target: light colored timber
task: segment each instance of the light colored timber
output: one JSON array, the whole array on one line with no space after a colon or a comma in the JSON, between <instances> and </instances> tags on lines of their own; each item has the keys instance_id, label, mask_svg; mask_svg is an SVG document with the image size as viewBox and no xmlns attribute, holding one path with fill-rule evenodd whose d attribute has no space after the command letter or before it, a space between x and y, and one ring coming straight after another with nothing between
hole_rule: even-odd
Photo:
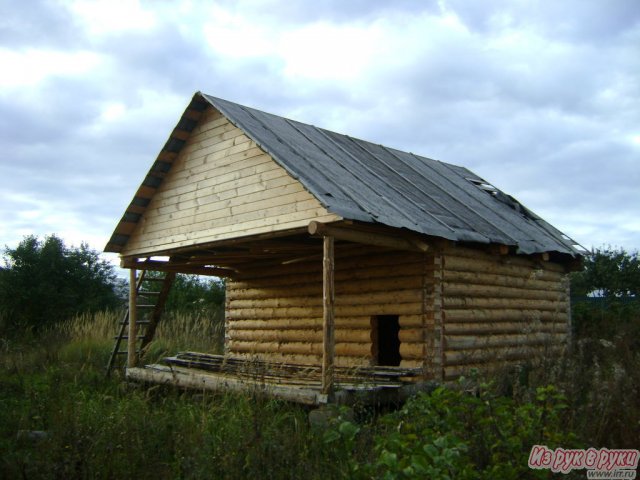
<instances>
[{"instance_id":1,"label":"light colored timber","mask_svg":"<svg viewBox=\"0 0 640 480\"><path fill-rule=\"evenodd\" d=\"M297 282L293 281L288 285L296 285L296 289L267 287L261 288L242 288L235 286L240 282L233 282L227 292L229 299L235 301L244 300L275 299L284 297L295 298L299 296L318 295L319 291L317 282L300 284ZM348 282L336 283L336 290L340 295L357 294L363 292L371 294L379 292L385 292L392 291L396 289L400 291L405 290L414 289L420 285L420 276L399 276L388 278L372 279L365 284L357 282Z\"/></svg>"},{"instance_id":2,"label":"light colored timber","mask_svg":"<svg viewBox=\"0 0 640 480\"><path fill-rule=\"evenodd\" d=\"M511 355L500 360L479 362L471 360L465 363L452 365L445 367L445 381L455 381L461 376L468 376L472 369L481 372L485 375L498 375L507 368L509 364L520 363L524 361L531 362L535 362L539 359L545 356L557 356L562 352L562 348L550 349L542 351L537 351L531 352L527 358L517 355Z\"/></svg>"},{"instance_id":3,"label":"light colored timber","mask_svg":"<svg viewBox=\"0 0 640 480\"><path fill-rule=\"evenodd\" d=\"M560 285L556 285L556 288L547 290L536 290L519 287L513 287L486 285L477 285L443 282L443 291L446 296L483 297L494 298L508 298L554 300L559 301L566 297L566 292L560 288Z\"/></svg>"},{"instance_id":4,"label":"light colored timber","mask_svg":"<svg viewBox=\"0 0 640 480\"><path fill-rule=\"evenodd\" d=\"M545 311L534 308L529 310L523 309L458 309L448 308L444 314L447 324L462 322L485 322L490 323L507 321L530 322L538 320L543 321L563 321L566 317L566 312L562 311Z\"/></svg>"},{"instance_id":5,"label":"light colored timber","mask_svg":"<svg viewBox=\"0 0 640 480\"><path fill-rule=\"evenodd\" d=\"M196 161L179 161L186 157L182 156L176 163L179 168L175 175L167 179L167 191L164 198L170 199L178 195L184 195L201 190L208 190L219 185L225 190L229 189L229 183L252 173L261 173L278 170L277 165L270 162L271 157L260 148L251 143L235 146L232 153L223 150Z\"/></svg>"},{"instance_id":6,"label":"light colored timber","mask_svg":"<svg viewBox=\"0 0 640 480\"><path fill-rule=\"evenodd\" d=\"M559 321L553 323L549 322L545 323L514 322L468 323L447 323L447 332L448 336L457 335L475 335L479 337L485 335L508 333L551 332L559 332L566 333L566 321Z\"/></svg>"},{"instance_id":7,"label":"light colored timber","mask_svg":"<svg viewBox=\"0 0 640 480\"><path fill-rule=\"evenodd\" d=\"M177 211L183 211L218 201L227 199L237 195L239 188L244 193L251 193L247 191L253 185L252 189L257 192L261 189L280 186L291 182L284 171L274 167L267 156L253 158L257 165L245 167L240 171L236 170L229 175L231 179L219 188L205 187L170 197L164 196L158 198L156 211L160 215Z\"/></svg>"},{"instance_id":8,"label":"light colored timber","mask_svg":"<svg viewBox=\"0 0 640 480\"><path fill-rule=\"evenodd\" d=\"M197 147L189 145L183 148L185 157L188 156L189 160L193 161L216 153L222 151L226 152L228 154L233 154L256 146L257 145L242 133L238 137L221 140L211 145L203 146L201 141Z\"/></svg>"},{"instance_id":9,"label":"light colored timber","mask_svg":"<svg viewBox=\"0 0 640 480\"><path fill-rule=\"evenodd\" d=\"M400 343L400 354L403 359L423 359L423 349L421 343Z\"/></svg>"},{"instance_id":10,"label":"light colored timber","mask_svg":"<svg viewBox=\"0 0 640 480\"><path fill-rule=\"evenodd\" d=\"M243 154L257 147L240 130L225 126L225 122L218 122L216 126L208 130L204 126L196 136L190 136L176 161L157 191L150 191L148 197L155 193L150 204L123 251L125 255L148 254L156 250L166 250L238 236L243 236L296 227L318 218L336 220L339 216L331 215L305 190L269 157L265 164L269 164L267 172L273 172L261 178L252 178L261 174L251 165L247 171L242 171ZM225 168L225 159L231 158L227 178L219 169ZM178 203L181 199L191 202L189 207ZM305 198L297 196L284 197L290 193L301 193ZM190 191L195 195L187 199L182 196ZM252 154L267 155L253 150ZM206 116L200 123L210 121ZM173 205L167 201L174 197ZM190 181L191 176L199 180Z\"/></svg>"},{"instance_id":11,"label":"light colored timber","mask_svg":"<svg viewBox=\"0 0 640 480\"><path fill-rule=\"evenodd\" d=\"M127 347L127 365L129 369L137 366L138 357L137 352L137 273L135 269L130 269L129 288L129 323Z\"/></svg>"},{"instance_id":12,"label":"light colored timber","mask_svg":"<svg viewBox=\"0 0 640 480\"><path fill-rule=\"evenodd\" d=\"M423 336L424 330L423 328L417 328L409 329L401 327L398 336L401 343L415 343L419 344L424 345L424 340Z\"/></svg>"},{"instance_id":13,"label":"light colored timber","mask_svg":"<svg viewBox=\"0 0 640 480\"><path fill-rule=\"evenodd\" d=\"M185 179L169 176L165 181L165 186L160 197L159 205L164 206L182 202L191 201L203 195L211 194L213 189L219 184L227 184L236 180L275 171L280 171L272 162L272 158L258 147L254 147L245 151L237 153L232 157L224 158L224 163L216 164L211 163L202 164L208 169L199 174L185 175ZM174 168L179 171L180 166L178 163Z\"/></svg>"},{"instance_id":14,"label":"light colored timber","mask_svg":"<svg viewBox=\"0 0 640 480\"><path fill-rule=\"evenodd\" d=\"M314 327L305 329L260 329L256 330L246 329L231 330L229 334L229 338L239 341L282 342L321 342L321 328ZM370 343L372 334L370 329L355 329L335 328L335 335L336 342L361 343ZM422 329L401 329L399 333L400 341L404 343L422 343Z\"/></svg>"},{"instance_id":15,"label":"light colored timber","mask_svg":"<svg viewBox=\"0 0 640 480\"><path fill-rule=\"evenodd\" d=\"M533 290L552 290L558 288L558 281L540 280L533 279L526 276L515 276L492 274L481 272L466 272L447 270L443 272L443 278L445 282L477 285L496 286L503 286L517 288L525 288Z\"/></svg>"},{"instance_id":16,"label":"light colored timber","mask_svg":"<svg viewBox=\"0 0 640 480\"><path fill-rule=\"evenodd\" d=\"M461 257L447 256L445 263L445 270L450 271L475 272L529 278L535 280L547 280L556 281L562 278L562 274L560 273L541 268L529 267L491 262Z\"/></svg>"},{"instance_id":17,"label":"light colored timber","mask_svg":"<svg viewBox=\"0 0 640 480\"><path fill-rule=\"evenodd\" d=\"M232 319L249 319L272 318L311 317L322 316L322 307L285 307L283 308L251 308L235 309L228 312L227 318ZM354 305L336 306L336 315L354 316L389 315L420 315L421 311L421 305L413 303L397 304L393 305L383 303L375 305Z\"/></svg>"},{"instance_id":18,"label":"light colored timber","mask_svg":"<svg viewBox=\"0 0 640 480\"><path fill-rule=\"evenodd\" d=\"M323 344L320 342L275 342L243 341L229 340L229 350L234 354L238 353L253 354L262 354L274 352L281 354L304 355L304 354L318 356L324 359L323 350ZM345 342L335 344L334 355L363 357L371 355L371 343L346 343Z\"/></svg>"},{"instance_id":19,"label":"light colored timber","mask_svg":"<svg viewBox=\"0 0 640 480\"><path fill-rule=\"evenodd\" d=\"M365 280L371 278L391 278L399 276L410 276L420 274L422 266L418 263L400 264L389 266L385 268L379 268L378 266L354 265L339 269L336 273L336 282L351 280ZM284 265L281 267L289 267L289 270L273 269L265 269L260 272L249 269L245 270L242 275L239 276L237 281L250 281L255 285L280 285L287 284L292 280L282 275L295 276L298 281L304 283L315 282L320 272L308 271L307 264L305 264L304 273L299 273L303 270L300 265Z\"/></svg>"},{"instance_id":20,"label":"light colored timber","mask_svg":"<svg viewBox=\"0 0 640 480\"><path fill-rule=\"evenodd\" d=\"M233 320L227 319L227 327L230 332L234 332L245 330L257 331L270 330L297 330L301 329L312 330L316 330L320 331L322 328L322 317L310 318L295 318L273 319L264 316L264 318L247 320Z\"/></svg>"},{"instance_id":21,"label":"light colored timber","mask_svg":"<svg viewBox=\"0 0 640 480\"><path fill-rule=\"evenodd\" d=\"M308 218L316 218L325 215L326 211L323 207L313 208L303 211L298 211L295 204L286 209L279 208L247 214L235 217L229 217L221 221L215 220L177 227L157 232L151 232L148 240L138 242L151 244L164 241L168 238L173 239L175 244L177 240L199 240L198 244L213 237L221 239L239 236L230 234L244 232L248 234L261 232L261 227L285 225L291 229L293 225L297 226ZM140 227L134 232L134 236L139 233ZM239 223L234 223L233 218L238 219ZM332 214L327 218L335 218ZM143 230L140 235L145 235Z\"/></svg>"},{"instance_id":22,"label":"light colored timber","mask_svg":"<svg viewBox=\"0 0 640 480\"><path fill-rule=\"evenodd\" d=\"M169 214L175 218L150 226L149 228L143 227L142 232L153 239L158 238L165 234L169 235L183 231L185 227L202 228L221 227L235 224L234 220L241 222L247 222L277 216L291 215L301 211L315 211L321 212L325 211L317 208L317 202L313 199L309 199L306 192L296 191L292 193L283 193L280 197L268 198L263 202L251 202L237 208L233 206L223 208L214 212L197 213L191 217L175 214ZM296 185L294 190L299 190Z\"/></svg>"},{"instance_id":23,"label":"light colored timber","mask_svg":"<svg viewBox=\"0 0 640 480\"><path fill-rule=\"evenodd\" d=\"M213 267L209 267L193 265L177 265L170 262L165 262L150 260L139 262L136 258L124 257L121 264L125 268L135 268L139 270L147 270L182 273L188 273L200 275L227 277L233 275L233 271L228 269Z\"/></svg>"},{"instance_id":24,"label":"light colored timber","mask_svg":"<svg viewBox=\"0 0 640 480\"><path fill-rule=\"evenodd\" d=\"M463 336L455 336L445 335L445 349L448 351L474 349L484 349L496 347L512 346L516 347L524 345L535 345L549 343L560 343L566 339L566 333L555 333L534 332L536 333L518 334L509 334L493 335L480 337L475 335Z\"/></svg>"},{"instance_id":25,"label":"light colored timber","mask_svg":"<svg viewBox=\"0 0 640 480\"><path fill-rule=\"evenodd\" d=\"M192 134L188 148L185 149L185 153L189 153L205 149L211 147L224 148L224 144L226 141L233 140L230 146L250 141L250 139L239 129L228 123L225 123L214 129L201 133Z\"/></svg>"},{"instance_id":26,"label":"light colored timber","mask_svg":"<svg viewBox=\"0 0 640 480\"><path fill-rule=\"evenodd\" d=\"M489 349L483 349L462 351L448 352L445 353L447 366L466 365L473 364L478 365L483 363L494 364L503 364L509 360L526 361L530 361L543 358L545 354L556 354L564 349L564 345L544 345L528 345L516 347L510 346L500 348L496 347Z\"/></svg>"},{"instance_id":27,"label":"light colored timber","mask_svg":"<svg viewBox=\"0 0 640 480\"><path fill-rule=\"evenodd\" d=\"M291 329L295 330L304 329L314 329L321 330L322 326L322 316L312 317L275 319L265 316L264 318L247 320L228 320L227 325L230 331L249 330L284 330ZM339 316L335 319L336 329L363 329L370 332L370 315L351 317ZM421 315L403 315L399 316L400 329L410 329L421 328L423 319ZM427 325L433 325L432 319L427 319Z\"/></svg>"},{"instance_id":28,"label":"light colored timber","mask_svg":"<svg viewBox=\"0 0 640 480\"><path fill-rule=\"evenodd\" d=\"M322 373L322 388L321 390L323 394L330 394L333 388L333 380L334 358L336 350L335 333L335 295L334 272L335 268L334 249L334 237L326 235L323 239L323 350Z\"/></svg>"},{"instance_id":29,"label":"light colored timber","mask_svg":"<svg viewBox=\"0 0 640 480\"><path fill-rule=\"evenodd\" d=\"M544 267L537 258L521 255L514 255L497 257L494 255L486 253L476 249L458 246L457 245L447 249L445 253L448 259L452 257L460 257L490 263L495 263L502 265L520 266L529 268L536 267L562 274L566 273L566 269L564 265L558 264L551 262L544 262Z\"/></svg>"},{"instance_id":30,"label":"light colored timber","mask_svg":"<svg viewBox=\"0 0 640 480\"><path fill-rule=\"evenodd\" d=\"M216 116L204 114L201 117L198 125L191 131L194 144L202 138L206 138L212 135L216 135L236 128L233 124L229 123L220 113L216 118Z\"/></svg>"},{"instance_id":31,"label":"light colored timber","mask_svg":"<svg viewBox=\"0 0 640 480\"><path fill-rule=\"evenodd\" d=\"M139 381L158 383L202 390L242 392L244 393L259 390L279 399L310 405L318 405L327 403L327 397L314 389L295 386L280 385L276 383L267 383L263 380L240 379L225 375L217 375L200 372L195 372L190 369L172 366L155 365L145 368L128 368L126 374L127 378Z\"/></svg>"},{"instance_id":32,"label":"light colored timber","mask_svg":"<svg viewBox=\"0 0 640 480\"><path fill-rule=\"evenodd\" d=\"M433 345L433 358L437 360L438 368L432 367L432 372L436 380L444 381L444 368L445 364L444 349L444 334L446 327L444 312L446 311L442 288L443 280L443 272L446 271L445 266L445 259L440 248L434 254L432 258L433 266L434 285L432 295L432 303L433 307L434 329L432 334L434 340Z\"/></svg>"},{"instance_id":33,"label":"light colored timber","mask_svg":"<svg viewBox=\"0 0 640 480\"><path fill-rule=\"evenodd\" d=\"M401 367L406 368L420 368L424 365L422 359L402 359L400 365Z\"/></svg>"},{"instance_id":34,"label":"light colored timber","mask_svg":"<svg viewBox=\"0 0 640 480\"><path fill-rule=\"evenodd\" d=\"M287 363L303 365L316 366L320 365L322 360L322 356L306 355L286 354L269 352L257 355L253 354L239 353L235 353L234 357L249 359L258 358L265 361L276 363ZM356 367L370 366L372 357L369 354L360 356L349 356L335 355L335 365L339 367ZM401 366L410 368L416 366L409 362L415 362L415 360L408 360L406 364L401 364Z\"/></svg>"},{"instance_id":35,"label":"light colored timber","mask_svg":"<svg viewBox=\"0 0 640 480\"><path fill-rule=\"evenodd\" d=\"M264 160L270 157L258 146L250 142L233 147L233 153L229 150L221 150L196 159L185 153L181 154L177 162L181 167L176 176L170 179L176 183L171 188L176 188L180 186L186 187L188 184L181 180L189 179L197 182L196 187L201 188L209 187L213 185L212 180L216 175L211 171L214 169L220 169L220 175L227 175L232 172L252 165L257 165L257 160ZM224 181L231 180L227 177ZM249 160L258 157L253 161Z\"/></svg>"},{"instance_id":36,"label":"light colored timber","mask_svg":"<svg viewBox=\"0 0 640 480\"><path fill-rule=\"evenodd\" d=\"M235 352L232 356L244 359L257 359L274 363L286 363L317 366L321 364L322 359L321 355L303 354L287 354L275 351L277 352L269 352L258 354ZM341 358L353 358L351 357L336 357L336 363Z\"/></svg>"},{"instance_id":37,"label":"light colored timber","mask_svg":"<svg viewBox=\"0 0 640 480\"><path fill-rule=\"evenodd\" d=\"M209 209L211 211L216 210L217 203L231 198L245 196L273 188L296 183L287 173L273 163L267 155L261 155L220 169L230 171L226 175L222 172L206 181L189 180L194 182L180 188L184 191L168 191L157 196L157 214L172 213L176 208L194 213L194 207L212 205ZM248 204L252 198L248 197Z\"/></svg>"},{"instance_id":38,"label":"light colored timber","mask_svg":"<svg viewBox=\"0 0 640 480\"><path fill-rule=\"evenodd\" d=\"M411 303L421 301L421 291L414 289L412 290L403 290L354 294L342 294L337 297L335 303L337 307L352 305L365 305L385 303ZM266 298L250 300L230 300L230 308L267 308L290 307L315 307L320 305L320 298L312 296L306 297L298 297L288 298L284 297L274 298Z\"/></svg>"},{"instance_id":39,"label":"light colored timber","mask_svg":"<svg viewBox=\"0 0 640 480\"><path fill-rule=\"evenodd\" d=\"M153 254L195 245L254 236L269 233L277 234L279 232L290 230L305 226L310 218L314 217L320 221L333 221L341 218L333 214L323 214L323 209L318 210L314 209L307 212L303 212L281 218L269 218L242 224L209 229L202 232L190 232L150 241L138 238L136 242L128 243L123 251L123 255L135 255L142 256L146 254Z\"/></svg>"},{"instance_id":40,"label":"light colored timber","mask_svg":"<svg viewBox=\"0 0 640 480\"><path fill-rule=\"evenodd\" d=\"M445 297L442 304L447 308L492 309L498 309L502 308L509 309L535 309L549 311L559 311L563 309L565 305L563 301L539 300L518 299L506 298L476 298L454 297Z\"/></svg>"},{"instance_id":41,"label":"light colored timber","mask_svg":"<svg viewBox=\"0 0 640 480\"><path fill-rule=\"evenodd\" d=\"M316 329L294 329L276 330L272 329L266 330L253 330L243 329L230 332L230 338L239 341L254 341L257 339L262 342L320 342L322 339L322 328ZM364 343L371 341L371 334L370 330L361 329L359 330L348 330L337 328L335 330L335 342Z\"/></svg>"},{"instance_id":42,"label":"light colored timber","mask_svg":"<svg viewBox=\"0 0 640 480\"><path fill-rule=\"evenodd\" d=\"M309 223L308 231L311 236L331 236L337 239L352 242L385 247L401 250L424 252L428 250L429 246L426 242L415 239L409 239L401 237L367 231L362 231L342 226L338 226L328 225L317 221L313 221Z\"/></svg>"}]
</instances>

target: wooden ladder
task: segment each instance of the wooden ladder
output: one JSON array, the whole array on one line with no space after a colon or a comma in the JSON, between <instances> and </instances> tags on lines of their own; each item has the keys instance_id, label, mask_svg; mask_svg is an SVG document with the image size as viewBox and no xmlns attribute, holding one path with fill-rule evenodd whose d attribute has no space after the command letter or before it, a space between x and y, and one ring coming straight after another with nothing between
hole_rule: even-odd
<instances>
[{"instance_id":1,"label":"wooden ladder","mask_svg":"<svg viewBox=\"0 0 640 480\"><path fill-rule=\"evenodd\" d=\"M172 272L162 272L160 276L150 276L147 270L142 270L136 281L136 314L133 318L136 318L136 353L138 360L143 357L146 350L153 338L164 309L165 304L176 274ZM126 359L128 355L128 339L130 312L128 307L119 324L119 328L109 360L107 367L107 377L117 365L120 358ZM124 340L124 350L120 349Z\"/></svg>"}]
</instances>

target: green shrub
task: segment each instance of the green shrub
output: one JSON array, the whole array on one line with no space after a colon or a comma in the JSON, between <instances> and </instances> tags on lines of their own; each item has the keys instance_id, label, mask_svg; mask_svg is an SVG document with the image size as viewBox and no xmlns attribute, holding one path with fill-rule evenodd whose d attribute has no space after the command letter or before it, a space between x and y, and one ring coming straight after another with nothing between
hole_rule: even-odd
<instances>
[{"instance_id":1,"label":"green shrub","mask_svg":"<svg viewBox=\"0 0 640 480\"><path fill-rule=\"evenodd\" d=\"M477 395L441 386L430 394L420 394L410 400L397 412L388 415L381 420L384 429L376 435L375 442L376 459L370 474L377 478L392 479L426 478L437 479L505 479L538 478L542 473L529 470L527 462L531 446L538 444L567 447L575 443L575 435L563 433L562 416L567 407L564 397L552 386L538 388L534 400L520 405L511 398L494 395L486 385Z\"/></svg>"}]
</instances>

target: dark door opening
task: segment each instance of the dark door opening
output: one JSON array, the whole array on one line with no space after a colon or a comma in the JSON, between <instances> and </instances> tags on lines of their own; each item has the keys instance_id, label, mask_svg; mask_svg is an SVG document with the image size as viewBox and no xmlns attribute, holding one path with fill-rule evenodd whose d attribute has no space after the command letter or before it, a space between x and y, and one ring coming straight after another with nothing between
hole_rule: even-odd
<instances>
[{"instance_id":1,"label":"dark door opening","mask_svg":"<svg viewBox=\"0 0 640 480\"><path fill-rule=\"evenodd\" d=\"M399 366L401 361L399 333L400 328L398 315L381 315L372 317L372 349L373 363L377 365L386 366Z\"/></svg>"}]
</instances>

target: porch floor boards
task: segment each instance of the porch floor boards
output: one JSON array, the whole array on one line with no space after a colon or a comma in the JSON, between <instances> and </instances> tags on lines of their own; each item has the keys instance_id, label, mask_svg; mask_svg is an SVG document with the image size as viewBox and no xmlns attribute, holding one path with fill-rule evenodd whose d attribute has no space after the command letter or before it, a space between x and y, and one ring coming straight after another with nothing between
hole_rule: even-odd
<instances>
[{"instance_id":1,"label":"porch floor boards","mask_svg":"<svg viewBox=\"0 0 640 480\"><path fill-rule=\"evenodd\" d=\"M321 393L321 366L281 363L272 363L259 360L193 352L181 352L174 356L163 359L164 364L148 365L142 368L127 368L127 378L140 381L174 385L186 388L206 389L215 391L262 392L273 397L310 405L319 405L331 402L333 399ZM360 367L335 367L334 372L334 384L336 395L387 393L416 385L422 374L422 369L381 366L364 366Z\"/></svg>"}]
</instances>

